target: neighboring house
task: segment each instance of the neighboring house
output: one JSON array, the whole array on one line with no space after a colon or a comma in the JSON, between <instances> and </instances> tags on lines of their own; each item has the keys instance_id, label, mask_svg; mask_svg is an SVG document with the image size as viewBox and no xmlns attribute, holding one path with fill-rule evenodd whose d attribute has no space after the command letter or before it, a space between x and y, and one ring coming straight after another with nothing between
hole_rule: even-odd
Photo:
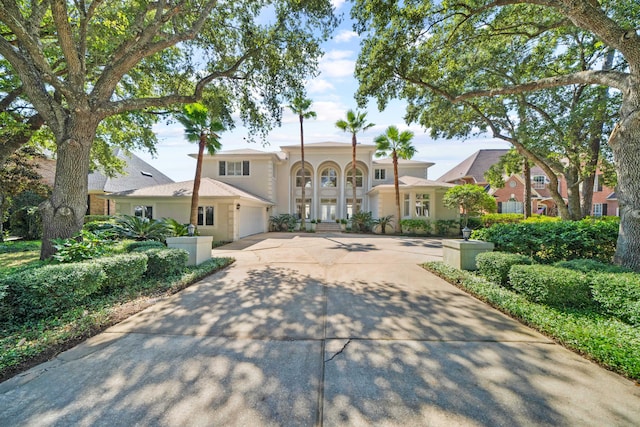
<instances>
[{"instance_id":1,"label":"neighboring house","mask_svg":"<svg viewBox=\"0 0 640 427\"><path fill-rule=\"evenodd\" d=\"M98 171L90 172L88 176L88 187L87 214L92 215L114 215L117 209L114 200L110 199L109 194L138 189L150 186L173 183L174 181L138 157L132 154L126 154L118 148L114 156L125 162L123 172L113 177L109 177ZM140 215L140 212L130 212L134 214Z\"/></svg>"},{"instance_id":2,"label":"neighboring house","mask_svg":"<svg viewBox=\"0 0 640 427\"><path fill-rule=\"evenodd\" d=\"M211 156L205 155L203 162L198 228L201 234L212 235L218 240L234 240L251 234L268 231L268 216L287 213L328 222L350 218L353 211L351 165L352 146L348 143L326 142L305 144L305 158L306 174L302 171L299 145L282 146L280 152L269 152L252 149L223 151ZM444 207L442 200L444 193L454 185L427 180L427 170L434 163L400 160L399 168L402 213L404 218L423 218L431 220L459 218L457 210ZM356 202L362 211L371 211L375 218L395 214L395 198L393 186L393 165L390 159L374 160L376 146L359 144L357 148ZM158 186L110 195L111 199L118 200L118 213L130 213L137 209L151 209L155 218L171 217L181 222L188 221L192 180L170 186ZM301 185L305 185L305 202L301 200ZM206 180L209 190L204 190Z\"/></svg>"},{"instance_id":3,"label":"neighboring house","mask_svg":"<svg viewBox=\"0 0 640 427\"><path fill-rule=\"evenodd\" d=\"M438 181L459 184L471 183L481 185L486 188L488 192L496 198L499 213L522 213L524 205L524 179L522 175L512 175L505 178L505 187L496 189L490 188L483 174L509 150L492 149L490 150L480 150L466 159L439 178ZM558 216L558 210L548 188L549 180L541 168L534 165L531 169L531 182L532 212L545 215ZM598 173L594 187L591 216L615 216L619 214L617 200L614 190L603 185L602 175ZM566 180L560 175L559 180L560 193L566 201L567 189Z\"/></svg>"}]
</instances>

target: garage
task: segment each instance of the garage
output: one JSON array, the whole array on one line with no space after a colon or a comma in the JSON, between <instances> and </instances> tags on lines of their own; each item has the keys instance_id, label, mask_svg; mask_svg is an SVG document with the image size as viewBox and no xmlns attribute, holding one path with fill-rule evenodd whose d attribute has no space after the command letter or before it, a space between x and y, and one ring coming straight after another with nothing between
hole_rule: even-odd
<instances>
[{"instance_id":1,"label":"garage","mask_svg":"<svg viewBox=\"0 0 640 427\"><path fill-rule=\"evenodd\" d=\"M259 233L267 232L267 224L265 218L265 207L255 207L242 205L239 211L239 236L240 238Z\"/></svg>"}]
</instances>

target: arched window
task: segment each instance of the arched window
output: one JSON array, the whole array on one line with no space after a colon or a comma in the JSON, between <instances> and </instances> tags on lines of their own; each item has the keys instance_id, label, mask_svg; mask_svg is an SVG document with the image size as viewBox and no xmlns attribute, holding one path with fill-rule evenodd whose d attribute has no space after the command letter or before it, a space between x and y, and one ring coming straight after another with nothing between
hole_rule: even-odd
<instances>
[{"instance_id":1,"label":"arched window","mask_svg":"<svg viewBox=\"0 0 640 427\"><path fill-rule=\"evenodd\" d=\"M363 173L361 169L357 168L356 171L356 187L361 188L363 185ZM347 177L346 178L347 188L351 188L352 182L352 171L350 168L346 173Z\"/></svg>"},{"instance_id":2,"label":"arched window","mask_svg":"<svg viewBox=\"0 0 640 427\"><path fill-rule=\"evenodd\" d=\"M337 173L335 169L330 167L325 169L324 169L321 174L321 186L324 187L336 187L337 185Z\"/></svg>"},{"instance_id":3,"label":"arched window","mask_svg":"<svg viewBox=\"0 0 640 427\"><path fill-rule=\"evenodd\" d=\"M312 184L311 183L311 173L309 169L305 169L304 180L305 184L305 188L310 188ZM301 186L302 188L303 178L303 171L301 167L297 172L296 175L296 187L300 188Z\"/></svg>"}]
</instances>

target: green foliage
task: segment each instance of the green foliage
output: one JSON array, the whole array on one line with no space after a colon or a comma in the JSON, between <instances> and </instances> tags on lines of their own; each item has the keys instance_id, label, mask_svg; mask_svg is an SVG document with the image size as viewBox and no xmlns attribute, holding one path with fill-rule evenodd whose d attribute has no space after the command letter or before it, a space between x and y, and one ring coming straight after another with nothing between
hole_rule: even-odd
<instances>
[{"instance_id":1,"label":"green foliage","mask_svg":"<svg viewBox=\"0 0 640 427\"><path fill-rule=\"evenodd\" d=\"M112 221L93 221L89 222L85 222L83 227L83 231L90 232L104 240L116 240L120 238L120 228Z\"/></svg>"},{"instance_id":2,"label":"green foliage","mask_svg":"<svg viewBox=\"0 0 640 427\"><path fill-rule=\"evenodd\" d=\"M486 214L482 215L480 219L483 227L487 228L492 226L496 224L501 224L516 223L520 222L524 220L523 214L514 214L495 213L491 214Z\"/></svg>"},{"instance_id":3,"label":"green foliage","mask_svg":"<svg viewBox=\"0 0 640 427\"><path fill-rule=\"evenodd\" d=\"M587 258L609 263L615 251L618 233L618 227L617 222L586 219L579 221L526 222L514 224L497 224L489 228L476 230L472 234L473 238L494 243L497 251L519 253L532 257L536 262L545 263L553 263L558 261L582 258Z\"/></svg>"},{"instance_id":4,"label":"green foliage","mask_svg":"<svg viewBox=\"0 0 640 427\"><path fill-rule=\"evenodd\" d=\"M289 214L280 214L275 216L271 216L269 219L270 229L273 231L292 231L296 225L297 219L295 215ZM311 220L311 223L314 223L313 220Z\"/></svg>"},{"instance_id":5,"label":"green foliage","mask_svg":"<svg viewBox=\"0 0 640 427\"><path fill-rule=\"evenodd\" d=\"M511 266L516 265L528 265L532 264L532 259L526 256L518 254L514 254L503 252L484 252L486 253L481 253L476 256L476 264L480 275L493 282L507 287L509 277L508 277Z\"/></svg>"},{"instance_id":6,"label":"green foliage","mask_svg":"<svg viewBox=\"0 0 640 427\"><path fill-rule=\"evenodd\" d=\"M148 257L147 268L145 275L149 277L165 277L177 274L183 271L187 263L189 255L187 251L180 249L175 249L167 248L163 249L157 248L143 248L136 248L133 252L143 252Z\"/></svg>"},{"instance_id":7,"label":"green foliage","mask_svg":"<svg viewBox=\"0 0 640 427\"><path fill-rule=\"evenodd\" d=\"M188 236L188 224L183 224L172 218L165 218L164 221L170 234L170 235L178 237L183 236Z\"/></svg>"},{"instance_id":8,"label":"green foliage","mask_svg":"<svg viewBox=\"0 0 640 427\"><path fill-rule=\"evenodd\" d=\"M588 276L584 273L573 270L565 269L547 265L513 265L510 270L508 279L513 289L527 296L531 301L557 307L585 308L594 305L589 284Z\"/></svg>"},{"instance_id":9,"label":"green foliage","mask_svg":"<svg viewBox=\"0 0 640 427\"><path fill-rule=\"evenodd\" d=\"M484 212L494 212L498 209L495 199L484 191L483 187L472 184L466 184L464 185L456 186L449 189L445 194L443 198L443 203L446 207L453 208L460 208L462 211L462 227L467 226L469 216L476 216Z\"/></svg>"},{"instance_id":10,"label":"green foliage","mask_svg":"<svg viewBox=\"0 0 640 427\"><path fill-rule=\"evenodd\" d=\"M10 253L31 251L40 250L40 241L9 241L0 243L0 254L6 253Z\"/></svg>"},{"instance_id":11,"label":"green foliage","mask_svg":"<svg viewBox=\"0 0 640 427\"><path fill-rule=\"evenodd\" d=\"M108 290L119 287L124 288L132 285L139 281L143 276L147 269L147 261L148 257L143 253L131 253L129 254L121 254L105 257L95 259L93 262L100 266L106 274L106 278L104 288Z\"/></svg>"},{"instance_id":12,"label":"green foliage","mask_svg":"<svg viewBox=\"0 0 640 427\"><path fill-rule=\"evenodd\" d=\"M636 326L640 326L640 274L634 273L602 273L594 276L591 281L591 290L593 295L593 299L609 312L616 316L622 320Z\"/></svg>"},{"instance_id":13,"label":"green foliage","mask_svg":"<svg viewBox=\"0 0 640 427\"><path fill-rule=\"evenodd\" d=\"M38 206L25 206L19 209L14 210L9 219L9 227L12 234L23 238L27 240L39 240L42 236L42 221Z\"/></svg>"},{"instance_id":14,"label":"green foliage","mask_svg":"<svg viewBox=\"0 0 640 427\"><path fill-rule=\"evenodd\" d=\"M537 304L514 292L499 285L481 278L470 272L458 270L441 262L428 262L424 267L489 304L533 327L564 345L615 371L635 380L640 380L640 328L629 325L612 318L603 316L591 310L569 310Z\"/></svg>"},{"instance_id":15,"label":"green foliage","mask_svg":"<svg viewBox=\"0 0 640 427\"><path fill-rule=\"evenodd\" d=\"M89 223L97 222L98 223L103 223L107 222L111 223L114 219L114 217L109 215L85 215L84 217L84 221L85 227Z\"/></svg>"},{"instance_id":16,"label":"green foliage","mask_svg":"<svg viewBox=\"0 0 640 427\"><path fill-rule=\"evenodd\" d=\"M598 261L593 259L571 259L573 260L560 261L553 264L555 267L566 268L587 273L594 272L621 273L631 271L623 267Z\"/></svg>"},{"instance_id":17,"label":"green foliage","mask_svg":"<svg viewBox=\"0 0 640 427\"><path fill-rule=\"evenodd\" d=\"M81 263L53 265L49 265L38 268L33 268L0 278L0 282L8 286L10 294L9 299L17 314L31 318L38 318L55 314L84 303L87 297L99 291L104 284L107 276L100 265L85 262Z\"/></svg>"},{"instance_id":18,"label":"green foliage","mask_svg":"<svg viewBox=\"0 0 640 427\"><path fill-rule=\"evenodd\" d=\"M164 243L157 241L150 240L146 241L136 241L124 243L123 251L129 253L135 250L138 252L153 248L158 248L162 249L167 248Z\"/></svg>"},{"instance_id":19,"label":"green foliage","mask_svg":"<svg viewBox=\"0 0 640 427\"><path fill-rule=\"evenodd\" d=\"M122 215L117 218L117 224L120 228L120 232L123 237L131 238L138 241L149 240L164 241L170 232L165 222L152 219L147 219L129 215Z\"/></svg>"},{"instance_id":20,"label":"green foliage","mask_svg":"<svg viewBox=\"0 0 640 427\"><path fill-rule=\"evenodd\" d=\"M371 231L373 224L373 218L371 212L359 212L352 215L351 219L352 227L352 231L357 232L367 233Z\"/></svg>"},{"instance_id":21,"label":"green foliage","mask_svg":"<svg viewBox=\"0 0 640 427\"><path fill-rule=\"evenodd\" d=\"M392 225L394 221L393 219L393 215L389 215L382 217L374 219L373 218L372 224L373 226L378 228L382 234L386 234L386 231L387 227Z\"/></svg>"},{"instance_id":22,"label":"green foliage","mask_svg":"<svg viewBox=\"0 0 640 427\"><path fill-rule=\"evenodd\" d=\"M101 236L88 231L82 230L80 234L72 238L66 239L52 239L52 243L56 251L52 257L57 263L67 263L83 261L101 256L105 252L107 243Z\"/></svg>"},{"instance_id":23,"label":"green foliage","mask_svg":"<svg viewBox=\"0 0 640 427\"><path fill-rule=\"evenodd\" d=\"M402 219L400 222L403 232L406 233L412 234L416 233L420 233L429 234L431 230L430 220L414 218L412 219Z\"/></svg>"},{"instance_id":24,"label":"green foliage","mask_svg":"<svg viewBox=\"0 0 640 427\"><path fill-rule=\"evenodd\" d=\"M455 220L435 220L434 225L435 231L438 236L446 236L450 234L450 230L454 228L459 232L458 225L459 227L459 221Z\"/></svg>"}]
</instances>

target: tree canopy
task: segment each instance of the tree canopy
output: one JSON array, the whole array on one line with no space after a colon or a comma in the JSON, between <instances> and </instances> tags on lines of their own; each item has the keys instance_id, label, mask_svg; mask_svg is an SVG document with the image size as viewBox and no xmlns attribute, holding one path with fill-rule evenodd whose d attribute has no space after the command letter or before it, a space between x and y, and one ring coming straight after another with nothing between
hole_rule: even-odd
<instances>
[{"instance_id":1,"label":"tree canopy","mask_svg":"<svg viewBox=\"0 0 640 427\"><path fill-rule=\"evenodd\" d=\"M51 198L41 206L45 226L41 257L48 257L52 252L50 238L70 237L80 229L86 205L87 181L91 150L103 120L142 112L149 114L163 112L201 99L206 90L226 93L230 102L254 133L267 132L271 125L280 120L282 100L288 95L300 92L305 79L316 74L321 42L329 37L338 22L329 0L280 0L219 2L214 0L182 1L124 1L120 2L51 0L46 2L19 0L0 1L0 55L7 73L1 79L8 80L20 91L13 104L22 103L40 117L54 136L57 154L56 180Z\"/></svg>"},{"instance_id":2,"label":"tree canopy","mask_svg":"<svg viewBox=\"0 0 640 427\"><path fill-rule=\"evenodd\" d=\"M621 230L616 253L617 263L640 270L640 171L636 166L640 157L640 105L640 4L633 0L592 2L567 0L552 1L520 0L505 2L486 0L467 2L357 0L352 12L358 32L364 35L363 47L355 70L360 82L359 103L373 95L383 108L390 99L398 97L410 100L407 119L420 122L437 134L450 137L490 131L494 136L503 135L505 130L516 142L532 135L537 147L551 142L565 150L564 155L584 156L580 150L567 150L577 143L588 145L594 138L601 142L607 138L614 155L618 180L617 193L621 215ZM579 91L586 101L567 114L565 107ZM615 125L608 120L615 105L611 102L621 102ZM589 164L587 158L577 160L582 165ZM609 65L606 58L610 52L612 57Z\"/></svg>"}]
</instances>

